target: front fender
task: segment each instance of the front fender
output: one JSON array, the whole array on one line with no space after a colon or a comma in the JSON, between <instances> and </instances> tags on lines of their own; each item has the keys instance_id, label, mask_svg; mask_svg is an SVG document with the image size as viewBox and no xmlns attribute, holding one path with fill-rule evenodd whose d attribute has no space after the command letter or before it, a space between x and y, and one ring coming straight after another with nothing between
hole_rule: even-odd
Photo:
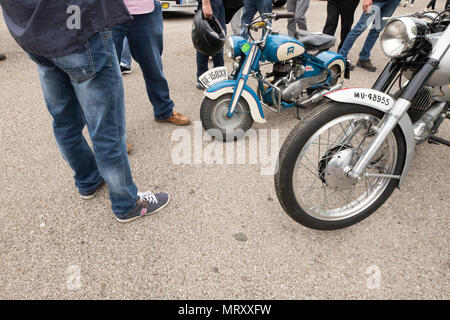
<instances>
[{"instance_id":1,"label":"front fender","mask_svg":"<svg viewBox=\"0 0 450 320\"><path fill-rule=\"evenodd\" d=\"M394 98L389 95L374 89L358 88L348 88L335 91L325 95L329 99L337 102L362 105L379 110L385 113L389 112L396 102ZM406 141L406 157L398 187L400 188L404 183L409 170L415 155L415 148L416 144L415 139L412 122L408 114L406 112L405 114L398 123Z\"/></svg>"},{"instance_id":2,"label":"front fender","mask_svg":"<svg viewBox=\"0 0 450 320\"><path fill-rule=\"evenodd\" d=\"M251 115L254 121L260 123L266 123L266 122L260 101L258 97L254 91L249 87L245 84L241 97L246 100L248 104L250 109ZM237 82L236 80L227 80L215 84L205 90L203 94L211 100L215 100L219 97L225 94L233 93L236 86Z\"/></svg>"}]
</instances>

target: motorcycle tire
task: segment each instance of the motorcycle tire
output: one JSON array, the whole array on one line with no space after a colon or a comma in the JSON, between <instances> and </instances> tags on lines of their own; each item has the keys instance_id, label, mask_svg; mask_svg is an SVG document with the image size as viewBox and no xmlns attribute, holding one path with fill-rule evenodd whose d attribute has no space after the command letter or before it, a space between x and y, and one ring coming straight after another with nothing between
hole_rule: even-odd
<instances>
[{"instance_id":1,"label":"motorcycle tire","mask_svg":"<svg viewBox=\"0 0 450 320\"><path fill-rule=\"evenodd\" d=\"M228 108L231 102L232 94L230 93L221 96L214 100L212 100L206 97L203 101L201 106L200 113L203 128L209 133L216 138L222 138L224 142L236 140L244 136L247 131L252 127L254 121L251 115L249 106L245 99L241 97L237 104L236 109L232 117L227 117Z\"/></svg>"},{"instance_id":2,"label":"motorcycle tire","mask_svg":"<svg viewBox=\"0 0 450 320\"><path fill-rule=\"evenodd\" d=\"M390 180L382 193L371 204L352 216L341 220L331 220L319 219L307 213L299 204L294 193L293 182L293 175L296 162L305 145L315 133L319 131L323 126L340 117L353 114L369 114L375 116L379 119L383 118L384 113L375 109L360 105L330 102L315 109L303 120L299 122L289 135L281 148L279 158L279 168L275 176L275 185L277 196L281 205L287 214L297 222L309 228L321 230L334 230L348 227L366 218L378 209L390 196L398 184L398 179L392 179ZM396 140L397 150L397 158L394 173L396 175L401 175L406 157L406 142L400 127L396 126L393 133Z\"/></svg>"}]
</instances>

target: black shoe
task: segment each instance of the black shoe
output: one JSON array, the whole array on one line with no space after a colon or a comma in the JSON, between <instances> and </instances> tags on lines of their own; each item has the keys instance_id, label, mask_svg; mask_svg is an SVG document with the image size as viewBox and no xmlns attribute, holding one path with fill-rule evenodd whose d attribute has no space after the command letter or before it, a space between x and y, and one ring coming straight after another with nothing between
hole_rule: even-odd
<instances>
[{"instance_id":1,"label":"black shoe","mask_svg":"<svg viewBox=\"0 0 450 320\"><path fill-rule=\"evenodd\" d=\"M356 65L357 66L364 69L365 70L371 72L375 72L377 70L376 66L375 66L371 63L370 59L366 60L358 60L358 61Z\"/></svg>"},{"instance_id":2,"label":"black shoe","mask_svg":"<svg viewBox=\"0 0 450 320\"><path fill-rule=\"evenodd\" d=\"M89 200L93 198L94 198L101 188L105 185L105 182L102 178L101 180L96 187L92 190L85 193L80 193L81 198L85 200Z\"/></svg>"},{"instance_id":3,"label":"black shoe","mask_svg":"<svg viewBox=\"0 0 450 320\"><path fill-rule=\"evenodd\" d=\"M4 54L0 54L0 61L2 61L6 59L6 56Z\"/></svg>"},{"instance_id":4,"label":"black shoe","mask_svg":"<svg viewBox=\"0 0 450 320\"><path fill-rule=\"evenodd\" d=\"M123 223L130 222L139 218L155 213L160 210L164 208L168 203L170 199L169 193L162 193L154 194L148 191L146 192L138 193L139 198L136 206L133 210L128 213L123 217L115 217L118 221Z\"/></svg>"},{"instance_id":5,"label":"black shoe","mask_svg":"<svg viewBox=\"0 0 450 320\"><path fill-rule=\"evenodd\" d=\"M347 64L348 62L348 68L350 71L354 71L355 67L355 65L353 65L348 59Z\"/></svg>"},{"instance_id":6,"label":"black shoe","mask_svg":"<svg viewBox=\"0 0 450 320\"><path fill-rule=\"evenodd\" d=\"M133 71L129 68L121 65L120 67L121 71L121 72L123 75L126 74L131 74L132 72Z\"/></svg>"},{"instance_id":7,"label":"black shoe","mask_svg":"<svg viewBox=\"0 0 450 320\"><path fill-rule=\"evenodd\" d=\"M199 81L197 81L196 88L200 90L206 90L206 89L203 84Z\"/></svg>"}]
</instances>

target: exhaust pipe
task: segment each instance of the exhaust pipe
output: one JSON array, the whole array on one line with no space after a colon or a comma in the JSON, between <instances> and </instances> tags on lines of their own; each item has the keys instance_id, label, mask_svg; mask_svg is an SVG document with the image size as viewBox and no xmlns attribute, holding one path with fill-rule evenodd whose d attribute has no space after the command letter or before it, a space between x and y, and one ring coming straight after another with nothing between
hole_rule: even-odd
<instances>
[{"instance_id":1,"label":"exhaust pipe","mask_svg":"<svg viewBox=\"0 0 450 320\"><path fill-rule=\"evenodd\" d=\"M312 104L319 102L324 96L325 95L334 91L341 89L343 85L344 84L340 83L335 85L329 89L325 89L318 92L314 94L307 99L301 102L297 102L297 105L309 107Z\"/></svg>"}]
</instances>

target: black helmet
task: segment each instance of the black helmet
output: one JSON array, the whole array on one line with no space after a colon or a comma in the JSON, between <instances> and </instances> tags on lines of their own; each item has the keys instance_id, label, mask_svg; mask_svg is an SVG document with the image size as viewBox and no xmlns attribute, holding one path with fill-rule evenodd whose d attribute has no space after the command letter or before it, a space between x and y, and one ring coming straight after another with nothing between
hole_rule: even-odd
<instances>
[{"instance_id":1,"label":"black helmet","mask_svg":"<svg viewBox=\"0 0 450 320\"><path fill-rule=\"evenodd\" d=\"M203 13L201 9L198 9L194 17L192 32L192 39L194 47L202 54L210 56L214 56L222 50L225 43L226 37L225 32L217 18L213 16L211 19L206 19L203 17Z\"/></svg>"}]
</instances>

